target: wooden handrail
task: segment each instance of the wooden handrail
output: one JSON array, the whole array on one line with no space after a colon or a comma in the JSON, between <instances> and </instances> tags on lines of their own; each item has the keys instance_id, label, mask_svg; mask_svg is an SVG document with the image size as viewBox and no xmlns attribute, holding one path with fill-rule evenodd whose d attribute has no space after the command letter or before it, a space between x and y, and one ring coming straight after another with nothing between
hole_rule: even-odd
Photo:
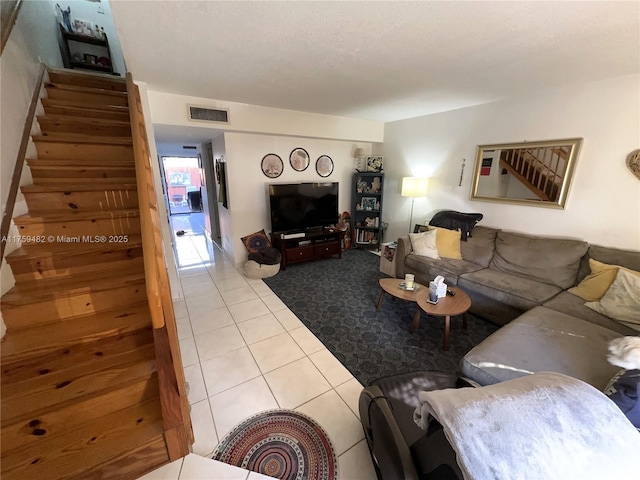
<instances>
[{"instance_id":1,"label":"wooden handrail","mask_svg":"<svg viewBox=\"0 0 640 480\"><path fill-rule=\"evenodd\" d=\"M31 101L25 122L22 137L17 156L10 187L0 227L0 239L7 238L12 218L26 155L36 110L38 103L46 68L41 62L38 78L32 96ZM0 244L0 263L4 258L6 242L2 241Z\"/></svg>"},{"instance_id":2,"label":"wooden handrail","mask_svg":"<svg viewBox=\"0 0 640 480\"><path fill-rule=\"evenodd\" d=\"M2 15L0 29L0 56L2 53L18 17L19 12L23 2L22 0L9 1L2 1Z\"/></svg>"},{"instance_id":3,"label":"wooden handrail","mask_svg":"<svg viewBox=\"0 0 640 480\"><path fill-rule=\"evenodd\" d=\"M139 90L133 81L132 75L128 72L126 78L133 144L140 214L142 243L147 295L152 322L161 404L167 449L171 460L175 460L188 454L193 438L189 409L172 299L165 259L149 147Z\"/></svg>"}]
</instances>

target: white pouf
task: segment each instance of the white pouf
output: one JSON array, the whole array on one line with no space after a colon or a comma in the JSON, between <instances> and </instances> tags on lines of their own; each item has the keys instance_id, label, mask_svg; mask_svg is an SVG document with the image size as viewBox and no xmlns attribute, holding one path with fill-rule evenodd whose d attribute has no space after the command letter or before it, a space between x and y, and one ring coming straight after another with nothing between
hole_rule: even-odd
<instances>
[{"instance_id":1,"label":"white pouf","mask_svg":"<svg viewBox=\"0 0 640 480\"><path fill-rule=\"evenodd\" d=\"M280 263L274 264L275 265L260 264L252 260L248 260L244 265L244 270L247 277L257 279L272 277L278 273L280 269Z\"/></svg>"}]
</instances>

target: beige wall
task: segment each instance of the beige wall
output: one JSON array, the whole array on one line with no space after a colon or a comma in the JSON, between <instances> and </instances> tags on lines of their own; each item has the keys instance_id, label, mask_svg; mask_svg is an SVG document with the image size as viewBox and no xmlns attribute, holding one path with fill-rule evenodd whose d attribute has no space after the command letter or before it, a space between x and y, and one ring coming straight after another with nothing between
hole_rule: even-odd
<instances>
[{"instance_id":1,"label":"beige wall","mask_svg":"<svg viewBox=\"0 0 640 480\"><path fill-rule=\"evenodd\" d=\"M397 238L408 230L411 200L400 196L401 176L422 175L431 176L428 198L415 201L414 223L431 217L433 210L444 209L484 213L482 224L535 234L578 237L594 244L640 250L640 183L625 166L626 155L640 146L640 76L632 75L593 83L574 85L538 93L525 97L385 124L385 139L382 149L387 177L384 220L390 223L389 238ZM575 172L564 211L537 207L509 205L469 200L476 145L567 138L582 137L584 141L577 160ZM467 160L462 186L458 186L462 158Z\"/></svg>"}]
</instances>

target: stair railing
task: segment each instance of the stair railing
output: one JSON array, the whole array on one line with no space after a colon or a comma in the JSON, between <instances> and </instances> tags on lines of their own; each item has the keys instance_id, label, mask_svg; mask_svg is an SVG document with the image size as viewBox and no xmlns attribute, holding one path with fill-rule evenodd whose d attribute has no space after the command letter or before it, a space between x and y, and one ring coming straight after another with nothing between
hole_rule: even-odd
<instances>
[{"instance_id":1,"label":"stair railing","mask_svg":"<svg viewBox=\"0 0 640 480\"><path fill-rule=\"evenodd\" d=\"M6 239L8 235L13 215L16 200L19 188L28 146L33 126L35 115L41 92L46 69L45 65L41 62L38 78L32 96L24 126L21 141L18 152L4 211L0 227L0 239ZM0 240L0 264L4 258L7 242Z\"/></svg>"},{"instance_id":2,"label":"stair railing","mask_svg":"<svg viewBox=\"0 0 640 480\"><path fill-rule=\"evenodd\" d=\"M509 150L501 159L517 173L521 180L529 183L535 193L545 197L544 200L549 200L557 194L566 171L567 162L557 150L548 148L539 148L535 150L526 148Z\"/></svg>"},{"instance_id":3,"label":"stair railing","mask_svg":"<svg viewBox=\"0 0 640 480\"><path fill-rule=\"evenodd\" d=\"M131 74L127 73L127 88L133 143L140 214L143 254L148 302L152 321L162 411L167 448L172 461L188 454L193 438L187 395L169 281L165 261L162 236L151 164L151 159L142 106L138 87L134 84Z\"/></svg>"}]
</instances>

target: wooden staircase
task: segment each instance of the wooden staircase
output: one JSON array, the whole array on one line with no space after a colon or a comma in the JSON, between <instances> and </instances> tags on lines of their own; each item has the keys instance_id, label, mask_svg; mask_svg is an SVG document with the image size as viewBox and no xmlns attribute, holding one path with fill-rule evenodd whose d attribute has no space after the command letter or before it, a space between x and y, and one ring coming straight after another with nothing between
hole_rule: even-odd
<instances>
[{"instance_id":1,"label":"wooden staircase","mask_svg":"<svg viewBox=\"0 0 640 480\"><path fill-rule=\"evenodd\" d=\"M552 148L536 148L512 149L503 151L500 156L500 167L505 169L541 200L554 202L558 201L562 184L562 180L565 176L569 158L569 147L554 147Z\"/></svg>"},{"instance_id":2,"label":"wooden staircase","mask_svg":"<svg viewBox=\"0 0 640 480\"><path fill-rule=\"evenodd\" d=\"M136 164L130 116L131 82L116 78L50 69L46 98L41 100L46 115L36 117L42 133L32 136L38 158L27 158L34 184L21 187L30 212L13 218L21 236L34 238L6 256L17 283L0 301L7 332L1 346L1 477L5 480L33 478L46 479L135 478L187 453L192 437L171 302L149 297L150 285L158 286L157 272L151 279L146 258L154 255L141 227L142 217L140 199ZM159 312L165 317L161 321L154 317Z\"/></svg>"}]
</instances>

